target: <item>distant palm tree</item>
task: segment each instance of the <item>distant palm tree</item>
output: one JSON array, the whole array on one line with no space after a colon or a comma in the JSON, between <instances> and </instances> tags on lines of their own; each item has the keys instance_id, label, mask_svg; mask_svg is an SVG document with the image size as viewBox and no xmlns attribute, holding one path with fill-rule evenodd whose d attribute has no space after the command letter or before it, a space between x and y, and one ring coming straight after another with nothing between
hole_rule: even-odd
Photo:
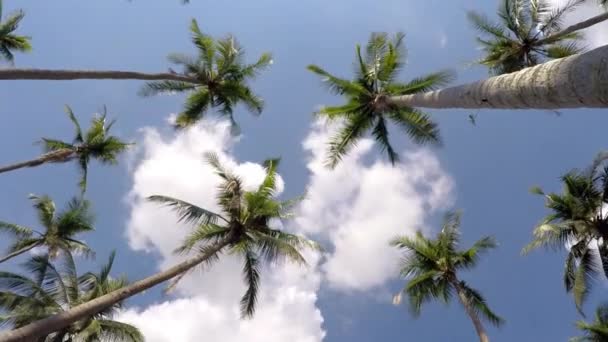
<instances>
[{"instance_id":1,"label":"distant palm tree","mask_svg":"<svg viewBox=\"0 0 608 342\"><path fill-rule=\"evenodd\" d=\"M26 52L31 51L30 38L26 36L15 35L13 31L17 30L19 24L26 14L21 10L19 10L11 14L0 23L0 56L11 63L15 60L12 51ZM2 6L3 8L2 0L0 0L0 21L2 18Z\"/></svg>"},{"instance_id":2,"label":"distant palm tree","mask_svg":"<svg viewBox=\"0 0 608 342\"><path fill-rule=\"evenodd\" d=\"M253 79L260 71L268 67L273 62L270 53L264 53L254 64L245 64L244 59L244 50L232 35L222 39L215 40L201 31L196 20L192 20L190 28L193 43L199 50L199 55L195 58L181 54L171 54L168 60L183 67L183 71L179 74L195 79L195 83L172 80L147 83L140 93L145 96L171 92L189 92L183 112L178 115L175 123L178 128L189 126L199 121L210 107L218 107L220 114L228 117L235 128L236 127L233 115L234 108L238 103L242 103L253 113L261 113L263 106L263 100L253 93L247 83L248 79Z\"/></svg>"},{"instance_id":3,"label":"distant palm tree","mask_svg":"<svg viewBox=\"0 0 608 342\"><path fill-rule=\"evenodd\" d=\"M77 199L71 200L63 211L57 213L54 202L47 196L40 196L31 195L30 198L44 231L38 231L34 229L16 224L0 221L0 231L12 234L15 241L10 245L8 254L0 259L0 263L20 255L37 247L45 248L51 258L57 257L60 252L68 253L73 252L83 253L85 255L90 255L94 253L85 242L76 239L76 235L94 230L93 223L93 217L90 211L90 204L87 200Z\"/></svg>"},{"instance_id":4,"label":"distant palm tree","mask_svg":"<svg viewBox=\"0 0 608 342\"><path fill-rule=\"evenodd\" d=\"M503 323L503 319L490 310L485 300L480 293L458 278L457 271L473 268L477 264L480 254L488 250L497 247L495 241L488 236L474 243L472 247L466 250L458 250L460 237L460 213L450 213L445 216L442 230L435 239L425 238L419 230L414 237L404 236L395 239L390 243L404 252L404 258L401 265L401 276L410 279L401 292L408 296L411 310L415 317L419 315L423 304L433 299L437 299L447 303L455 294L472 321L481 342L488 342L489 339L481 321L481 316L489 322L497 326ZM401 293L395 296L394 303L398 304L401 300Z\"/></svg>"},{"instance_id":5,"label":"distant palm tree","mask_svg":"<svg viewBox=\"0 0 608 342\"><path fill-rule=\"evenodd\" d=\"M608 14L603 14L563 30L562 27L564 16L587 0L570 0L562 7L555 8L548 0L503 0L498 12L500 23L493 22L485 16L474 11L468 12L468 17L477 30L484 36L476 38L483 48L485 56L477 62L490 68L490 73L497 74L509 73L542 63L549 59L560 58L579 53L583 50L578 44L582 37L578 32L580 30L608 19Z\"/></svg>"},{"instance_id":6,"label":"distant palm tree","mask_svg":"<svg viewBox=\"0 0 608 342\"><path fill-rule=\"evenodd\" d=\"M552 193L546 193L536 186L531 192L545 196L545 206L551 211L533 231L534 238L532 242L523 249L524 255L532 250L541 247L552 249L563 249L569 245L565 266L564 283L567 291L573 293L577 308L582 312L582 305L590 290L591 280L600 268L597 264L598 254L606 277L608 277L608 214L605 207L608 203L608 165L604 162L608 161L608 153L600 153L587 170L572 170L561 177L564 187L562 194ZM593 248L593 244L597 245L597 250Z\"/></svg>"},{"instance_id":7,"label":"distant palm tree","mask_svg":"<svg viewBox=\"0 0 608 342\"><path fill-rule=\"evenodd\" d=\"M243 268L244 279L248 287L241 300L241 313L243 317L250 317L254 314L260 278L260 269L262 262L275 262L286 260L302 265L306 265L306 261L301 252L305 248L319 249L318 245L309 239L273 228L273 222L291 217L291 209L299 200L283 201L276 200L277 176L278 159L269 160L264 163L266 175L259 187L254 191L244 191L241 179L223 166L214 154L207 154L207 160L222 180L217 196L217 201L222 212L216 213L181 200L165 196L151 196L149 200L173 207L182 221L195 224L195 230L188 235L182 244L176 251L182 253L193 251L196 255L170 268L126 286L119 291L113 291L94 300L70 309L64 313L35 322L27 326L0 334L0 339L15 340L31 340L65 328L78 321L111 307L123 300L168 280L175 278L169 289L187 272L199 265L212 263L217 260L222 252L242 257L244 261Z\"/></svg>"},{"instance_id":8,"label":"distant palm tree","mask_svg":"<svg viewBox=\"0 0 608 342\"><path fill-rule=\"evenodd\" d=\"M403 44L404 34L398 33L391 41L386 33L373 33L368 42L363 56L360 45L356 45L356 65L355 76L353 80L342 79L332 75L317 65L309 65L308 69L323 78L330 91L345 97L346 103L339 106L330 106L322 108L317 114L330 119L342 119L344 124L339 132L332 139L329 144L329 151L327 165L334 168L364 134L371 130L372 135L393 164L398 160L398 155L390 143L387 122L392 121L414 141L421 144L427 143L440 144L438 127L428 115L413 108L405 106L398 107L387 103L386 97L419 93L435 89L448 83L453 77L452 73L445 71L434 73L403 83L397 82L397 77L404 63L405 51Z\"/></svg>"},{"instance_id":9,"label":"distant palm tree","mask_svg":"<svg viewBox=\"0 0 608 342\"><path fill-rule=\"evenodd\" d=\"M11 272L0 272L0 307L6 311L0 317L0 325L9 325L16 328L67 310L80 304L88 302L105 294L122 288L128 284L126 278L111 278L110 273L115 255L114 251L110 257L108 263L103 266L99 273L88 273L77 277L76 266L70 253L63 254L61 265L51 263L48 256L35 256L25 264L25 268L32 273L31 277ZM111 319L122 306L122 302L103 311L79 321L48 336L39 342L84 341L144 342L144 338L140 331L134 326Z\"/></svg>"},{"instance_id":10,"label":"distant palm tree","mask_svg":"<svg viewBox=\"0 0 608 342\"><path fill-rule=\"evenodd\" d=\"M595 318L592 323L588 323L584 321L578 321L576 324L577 328L582 331L586 335L579 337L570 338L570 342L608 342L608 304L603 304L596 309L595 314Z\"/></svg>"},{"instance_id":11,"label":"distant palm tree","mask_svg":"<svg viewBox=\"0 0 608 342\"><path fill-rule=\"evenodd\" d=\"M86 188L87 175L88 171L88 164L91 158L95 159L105 164L113 165L117 163L118 156L125 151L132 144L123 142L117 137L108 134L115 121L106 121L106 111L105 107L102 115L93 119L89 128L86 132L82 132L81 128L70 107L66 105L66 111L76 130L74 139L71 143L49 138L41 138L45 153L39 157L31 160L10 165L4 167L0 167L0 173L11 171L27 167L33 167L48 163L62 163L69 162L73 160L77 161L82 174L79 184L83 192Z\"/></svg>"}]
</instances>

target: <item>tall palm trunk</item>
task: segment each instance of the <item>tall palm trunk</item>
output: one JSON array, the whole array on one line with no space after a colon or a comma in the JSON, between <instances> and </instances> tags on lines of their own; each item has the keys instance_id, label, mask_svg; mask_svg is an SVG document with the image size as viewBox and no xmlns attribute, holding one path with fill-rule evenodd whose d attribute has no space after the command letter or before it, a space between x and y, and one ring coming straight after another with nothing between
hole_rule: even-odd
<instances>
[{"instance_id":1,"label":"tall palm trunk","mask_svg":"<svg viewBox=\"0 0 608 342\"><path fill-rule=\"evenodd\" d=\"M506 109L549 109L572 108L603 108L608 107L608 44L584 53L552 61L516 72L494 77L476 82L423 93L390 97L386 99L387 103L397 106L401 106L425 108L465 108L472 109L483 108Z\"/></svg>"},{"instance_id":2,"label":"tall palm trunk","mask_svg":"<svg viewBox=\"0 0 608 342\"><path fill-rule=\"evenodd\" d=\"M465 292L458 279L452 280L452 284L455 288L460 302L463 306L466 312L472 321L476 331L479 337L480 342L489 342L489 338L477 313L474 311L465 294Z\"/></svg>"},{"instance_id":3,"label":"tall palm trunk","mask_svg":"<svg viewBox=\"0 0 608 342\"><path fill-rule=\"evenodd\" d=\"M541 45L554 42L567 35L572 33L589 27L602 22L608 19L608 12L606 12L601 14L570 26L561 31L547 37L543 39L539 40L534 43L536 45Z\"/></svg>"},{"instance_id":4,"label":"tall palm trunk","mask_svg":"<svg viewBox=\"0 0 608 342\"><path fill-rule=\"evenodd\" d=\"M119 289L55 315L13 330L4 332L0 334L0 342L26 342L33 341L37 338L62 329L78 321L91 316L117 303L185 272L213 256L230 243L230 238L217 243L207 250L207 251L165 270L148 277L135 282L123 288Z\"/></svg>"},{"instance_id":5,"label":"tall palm trunk","mask_svg":"<svg viewBox=\"0 0 608 342\"><path fill-rule=\"evenodd\" d=\"M56 162L67 162L73 157L76 152L75 150L66 148L46 153L35 159L30 160L9 165L0 168L0 173L11 171L22 168L29 167L33 167L41 165L45 163Z\"/></svg>"},{"instance_id":6,"label":"tall palm trunk","mask_svg":"<svg viewBox=\"0 0 608 342\"><path fill-rule=\"evenodd\" d=\"M0 80L68 80L91 79L119 79L150 80L166 80L181 81L191 83L197 83L197 79L173 73L146 73L126 71L112 71L76 70L59 70L37 69L20 69L8 68L6 69L0 69Z\"/></svg>"},{"instance_id":7,"label":"tall palm trunk","mask_svg":"<svg viewBox=\"0 0 608 342\"><path fill-rule=\"evenodd\" d=\"M2 263L10 259L26 252L40 245L41 243L39 242L20 249L5 256L1 258L0 259L0 263Z\"/></svg>"}]
</instances>

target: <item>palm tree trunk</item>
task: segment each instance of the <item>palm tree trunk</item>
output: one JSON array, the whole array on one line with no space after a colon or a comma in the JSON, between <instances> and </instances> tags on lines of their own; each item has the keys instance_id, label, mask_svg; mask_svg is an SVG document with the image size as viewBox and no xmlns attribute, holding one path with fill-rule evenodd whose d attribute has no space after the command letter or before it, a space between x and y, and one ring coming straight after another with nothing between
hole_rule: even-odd
<instances>
[{"instance_id":1,"label":"palm tree trunk","mask_svg":"<svg viewBox=\"0 0 608 342\"><path fill-rule=\"evenodd\" d=\"M117 303L185 272L213 256L230 243L229 239L217 243L210 248L205 252L176 265L171 268L135 282L127 286L97 298L55 315L32 323L17 329L0 333L0 342L26 342L35 340L38 337L47 335L53 332L64 328L75 322L91 316Z\"/></svg>"},{"instance_id":2,"label":"palm tree trunk","mask_svg":"<svg viewBox=\"0 0 608 342\"><path fill-rule=\"evenodd\" d=\"M71 158L76 152L71 149L61 149L59 150L53 151L42 155L38 158L5 166L0 168L0 173L11 171L22 168L29 167L35 167L41 165L45 163L54 162L65 162L71 159Z\"/></svg>"},{"instance_id":3,"label":"palm tree trunk","mask_svg":"<svg viewBox=\"0 0 608 342\"><path fill-rule=\"evenodd\" d=\"M37 69L20 69L8 68L6 69L0 69L0 80L68 80L91 79L115 79L156 80L169 80L186 82L191 83L198 83L196 79L178 74L170 73L145 73L126 71L105 71L83 70L59 70Z\"/></svg>"},{"instance_id":4,"label":"palm tree trunk","mask_svg":"<svg viewBox=\"0 0 608 342\"><path fill-rule=\"evenodd\" d=\"M489 342L489 338L486 332L480 319L476 313L471 306L464 292L464 290L457 279L451 282L456 289L459 300L460 301L471 320L479 337L480 342Z\"/></svg>"},{"instance_id":5,"label":"palm tree trunk","mask_svg":"<svg viewBox=\"0 0 608 342\"><path fill-rule=\"evenodd\" d=\"M535 42L535 45L541 45L554 42L567 35L572 33L589 27L602 22L608 19L608 12L604 13L596 16L570 26L561 31L542 39Z\"/></svg>"},{"instance_id":6,"label":"palm tree trunk","mask_svg":"<svg viewBox=\"0 0 608 342\"><path fill-rule=\"evenodd\" d=\"M35 243L31 245L18 250L7 255L1 258L0 259L0 263L2 263L10 259L26 252L40 245L40 243Z\"/></svg>"},{"instance_id":7,"label":"palm tree trunk","mask_svg":"<svg viewBox=\"0 0 608 342\"><path fill-rule=\"evenodd\" d=\"M603 108L608 107L608 45L584 53L552 61L516 72L494 77L472 83L446 88L440 90L423 93L390 97L386 98L387 103L400 107L441 108L463 108L474 109L483 108L506 109L549 109L572 108Z\"/></svg>"}]
</instances>

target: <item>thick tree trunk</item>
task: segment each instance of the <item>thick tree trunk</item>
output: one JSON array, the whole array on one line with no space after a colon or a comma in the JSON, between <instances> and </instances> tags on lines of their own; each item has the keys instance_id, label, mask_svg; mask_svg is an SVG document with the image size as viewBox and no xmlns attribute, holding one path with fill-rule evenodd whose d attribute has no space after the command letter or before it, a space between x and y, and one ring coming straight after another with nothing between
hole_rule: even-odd
<instances>
[{"instance_id":1,"label":"thick tree trunk","mask_svg":"<svg viewBox=\"0 0 608 342\"><path fill-rule=\"evenodd\" d=\"M20 69L9 68L5 69L0 69L0 80L68 80L91 79L121 79L125 80L129 79L138 80L166 80L181 81L191 83L198 83L196 79L173 73L145 73L126 71L105 71L83 70L58 70L36 69Z\"/></svg>"},{"instance_id":2,"label":"thick tree trunk","mask_svg":"<svg viewBox=\"0 0 608 342\"><path fill-rule=\"evenodd\" d=\"M0 259L0 263L2 263L10 259L26 252L40 245L40 243L35 243L31 245L11 253L1 258Z\"/></svg>"},{"instance_id":3,"label":"thick tree trunk","mask_svg":"<svg viewBox=\"0 0 608 342\"><path fill-rule=\"evenodd\" d=\"M408 107L431 108L465 108L472 109L483 108L506 109L550 109L573 108L603 108L608 107L608 45L584 53L552 61L516 72L494 77L476 82L424 93L391 97L386 99L389 104Z\"/></svg>"},{"instance_id":4,"label":"thick tree trunk","mask_svg":"<svg viewBox=\"0 0 608 342\"><path fill-rule=\"evenodd\" d=\"M540 45L554 42L567 35L572 33L589 27L602 22L608 19L608 12L606 12L601 14L570 26L561 31L542 39L535 42L535 45Z\"/></svg>"},{"instance_id":5,"label":"thick tree trunk","mask_svg":"<svg viewBox=\"0 0 608 342\"><path fill-rule=\"evenodd\" d=\"M479 337L480 342L489 342L489 338L486 332L480 319L476 313L472 308L469 302L459 281L457 279L452 282L452 284L456 289L459 300L460 301L471 320Z\"/></svg>"},{"instance_id":6,"label":"thick tree trunk","mask_svg":"<svg viewBox=\"0 0 608 342\"><path fill-rule=\"evenodd\" d=\"M10 165L5 166L0 168L0 173L16 170L21 168L30 167L35 167L41 165L45 163L56 162L66 162L70 160L76 152L71 149L61 149L59 150L53 151L42 155L35 159Z\"/></svg>"},{"instance_id":7,"label":"thick tree trunk","mask_svg":"<svg viewBox=\"0 0 608 342\"><path fill-rule=\"evenodd\" d=\"M41 336L45 336L55 331L60 330L78 321L91 316L111 306L132 296L172 278L187 271L216 254L228 244L230 240L225 240L215 245L203 254L198 255L172 267L151 276L135 282L125 287L102 296L55 315L32 323L17 329L0 333L0 342L27 342L32 341Z\"/></svg>"}]
</instances>

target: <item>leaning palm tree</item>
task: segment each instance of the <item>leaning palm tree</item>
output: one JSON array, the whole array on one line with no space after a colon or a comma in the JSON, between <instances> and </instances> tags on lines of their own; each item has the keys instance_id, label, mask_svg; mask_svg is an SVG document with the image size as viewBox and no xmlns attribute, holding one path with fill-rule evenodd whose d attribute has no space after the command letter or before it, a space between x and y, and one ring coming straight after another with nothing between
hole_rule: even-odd
<instances>
[{"instance_id":1,"label":"leaning palm tree","mask_svg":"<svg viewBox=\"0 0 608 342\"><path fill-rule=\"evenodd\" d=\"M217 202L222 212L217 213L184 201L165 196L152 196L149 200L173 207L179 215L180 220L194 224L195 228L185 239L183 244L176 249L179 253L194 252L194 256L168 269L133 283L125 287L56 315L14 330L0 333L0 342L31 340L62 329L84 318L95 314L123 300L170 279L176 278L170 286L174 285L185 273L202 264L208 264L218 259L221 253L236 255L243 259L243 273L247 289L241 300L240 307L243 318L250 317L254 314L258 291L262 263L286 260L305 265L306 261L300 252L305 248L318 249L318 244L303 237L285 232L272 227L275 221L291 217L290 211L297 201L279 201L275 199L277 182L277 173L278 160L269 160L265 162L266 177L255 191L244 191L241 179L223 166L215 155L209 153L206 158L222 181L218 189Z\"/></svg>"},{"instance_id":2,"label":"leaning palm tree","mask_svg":"<svg viewBox=\"0 0 608 342\"><path fill-rule=\"evenodd\" d=\"M605 276L608 277L608 214L605 207L608 203L608 153L600 153L587 170L574 170L563 175L561 179L564 185L562 193L546 193L536 186L531 192L545 197L545 206L551 211L533 231L533 241L523 249L523 254L528 253L534 249L541 247L552 249L568 249L565 265L564 282L567 293L572 291L577 309L582 312L582 305L591 288L591 281L597 274L598 270L603 269ZM599 259L601 267L596 264Z\"/></svg>"},{"instance_id":3,"label":"leaning palm tree","mask_svg":"<svg viewBox=\"0 0 608 342\"><path fill-rule=\"evenodd\" d=\"M584 336L576 337L570 339L570 342L608 342L608 304L603 304L598 307L595 312L595 318L592 323L588 323L584 321L578 321L576 324L577 328L583 332L584 332Z\"/></svg>"},{"instance_id":4,"label":"leaning palm tree","mask_svg":"<svg viewBox=\"0 0 608 342\"><path fill-rule=\"evenodd\" d=\"M81 276L77 276L76 267L71 254L67 253L62 256L63 261L59 264L50 262L48 255L34 257L24 265L31 276L8 272L0 272L0 307L6 312L0 316L0 325L16 327L20 327L30 323L70 309L70 308L89 301L110 292L121 289L128 284L126 278L111 278L110 273L115 254L111 254L108 263L103 266L99 273L87 273ZM45 342L68 341L105 341L128 342L143 342L144 338L141 332L134 326L113 320L114 316L122 306L122 301L103 311L85 318L46 336L36 341Z\"/></svg>"},{"instance_id":5,"label":"leaning palm tree","mask_svg":"<svg viewBox=\"0 0 608 342\"><path fill-rule=\"evenodd\" d=\"M105 106L101 116L96 117L92 119L91 125L87 131L83 132L73 112L69 106L66 106L66 111L75 128L75 137L71 143L49 138L42 138L42 143L45 153L34 159L5 166L0 168L0 173L11 171L27 167L33 167L48 163L62 163L69 162L73 160L77 161L79 167L82 175L79 185L84 193L86 186L89 160L95 159L105 164L112 165L116 164L120 154L127 150L131 143L125 143L115 136L109 135L109 131L115 122L114 120L108 122L106 119L106 111Z\"/></svg>"},{"instance_id":6,"label":"leaning palm tree","mask_svg":"<svg viewBox=\"0 0 608 342\"><path fill-rule=\"evenodd\" d=\"M24 18L25 14L22 10L19 10L11 14L0 23L0 56L12 63L14 59L13 51L27 52L31 50L30 38L26 36L21 36L14 33L18 28L20 22ZM0 21L2 18L2 11L3 7L2 0L0 0Z\"/></svg>"},{"instance_id":7,"label":"leaning palm tree","mask_svg":"<svg viewBox=\"0 0 608 342\"><path fill-rule=\"evenodd\" d=\"M170 54L169 60L183 68L180 74L197 80L193 83L174 80L147 83L140 93L145 96L162 93L189 92L183 111L176 118L175 126L181 128L192 125L201 119L208 109L212 107L217 108L220 115L226 116L236 128L233 116L234 107L239 103L243 104L253 113L260 114L263 107L263 100L254 93L246 83L273 62L270 53L264 53L254 64L246 64L244 60L244 50L232 34L223 39L215 40L201 31L196 20L192 20L190 28L193 43L199 50L198 56L194 58L183 54Z\"/></svg>"},{"instance_id":8,"label":"leaning palm tree","mask_svg":"<svg viewBox=\"0 0 608 342\"><path fill-rule=\"evenodd\" d=\"M393 164L398 160L398 155L389 141L388 122L393 122L409 136L414 142L422 144L427 143L438 144L440 140L438 128L428 115L408 106L397 107L386 103L385 97L413 94L435 89L451 80L452 74L446 71L429 74L405 83L398 82L397 77L404 63L405 51L403 44L404 34L398 33L391 41L386 33L373 33L370 38L363 55L358 44L356 48L356 61L355 76L353 80L342 79L334 76L317 65L308 66L309 70L321 76L331 92L345 96L346 103L339 106L330 106L322 108L317 114L331 120L342 119L343 125L337 134L330 140L327 162L328 167L335 167L364 134L369 131Z\"/></svg>"},{"instance_id":9,"label":"leaning palm tree","mask_svg":"<svg viewBox=\"0 0 608 342\"><path fill-rule=\"evenodd\" d=\"M442 229L435 239L425 238L419 230L414 237L406 236L395 238L390 244L405 252L400 271L402 277L410 278L401 292L409 297L410 309L415 316L419 315L423 304L433 299L437 299L447 303L451 298L455 294L472 321L481 342L488 342L489 339L480 318L484 318L489 322L497 326L503 323L503 319L490 310L485 300L480 293L458 278L458 271L472 268L477 264L480 254L497 246L495 242L490 236L483 238L474 243L472 247L466 250L459 250L460 231L460 213L449 213L445 217ZM394 303L398 304L401 300L401 293L395 296Z\"/></svg>"},{"instance_id":10,"label":"leaning palm tree","mask_svg":"<svg viewBox=\"0 0 608 342\"><path fill-rule=\"evenodd\" d=\"M93 252L85 242L76 239L76 235L94 230L93 219L88 201L81 199L72 199L63 211L57 212L54 202L47 196L40 196L30 195L40 224L45 230L40 231L21 225L0 221L0 230L13 235L14 241L9 247L8 254L0 259L1 263L27 252L37 247L45 248L51 258L57 257L61 252L68 253L75 252L93 256Z\"/></svg>"}]
</instances>

